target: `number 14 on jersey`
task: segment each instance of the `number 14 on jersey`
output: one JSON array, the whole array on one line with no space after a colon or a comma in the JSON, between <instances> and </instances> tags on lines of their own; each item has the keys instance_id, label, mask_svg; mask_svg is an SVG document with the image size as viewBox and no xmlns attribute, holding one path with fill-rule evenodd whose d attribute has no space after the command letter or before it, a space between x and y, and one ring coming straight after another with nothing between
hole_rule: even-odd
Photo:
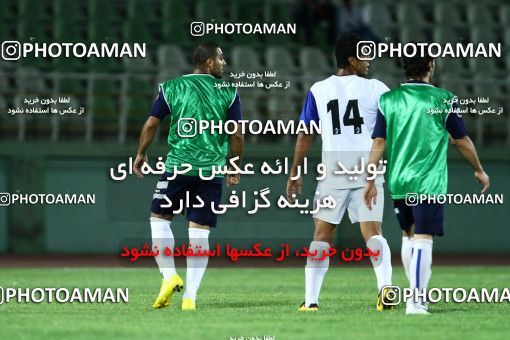
<instances>
[{"instance_id":1,"label":"number 14 on jersey","mask_svg":"<svg viewBox=\"0 0 510 340\"><path fill-rule=\"evenodd\" d=\"M349 126L353 126L354 134L362 134L362 126L364 123L363 117L360 116L357 99L352 99L348 101L345 112L343 116L343 124L345 127ZM341 128L339 110L339 103L337 98L328 102L327 107L327 111L332 113L332 119L333 135L341 134Z\"/></svg>"}]
</instances>

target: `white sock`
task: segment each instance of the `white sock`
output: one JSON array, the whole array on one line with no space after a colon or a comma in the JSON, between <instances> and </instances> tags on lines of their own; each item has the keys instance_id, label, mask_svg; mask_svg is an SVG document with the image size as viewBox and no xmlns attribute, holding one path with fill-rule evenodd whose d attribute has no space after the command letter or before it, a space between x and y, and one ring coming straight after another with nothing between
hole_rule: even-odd
<instances>
[{"instance_id":1,"label":"white sock","mask_svg":"<svg viewBox=\"0 0 510 340\"><path fill-rule=\"evenodd\" d=\"M401 258L404 267L406 276L409 282L410 282L410 267L413 250L413 245L414 239L411 237L404 236L402 237Z\"/></svg>"},{"instance_id":2,"label":"white sock","mask_svg":"<svg viewBox=\"0 0 510 340\"><path fill-rule=\"evenodd\" d=\"M385 238L381 235L375 235L366 241L366 246L371 249L373 253L379 251L379 256L375 257L371 257L371 261L376 275L377 281L378 290L381 290L384 286L392 284L392 276L391 253L389 247Z\"/></svg>"},{"instance_id":3,"label":"white sock","mask_svg":"<svg viewBox=\"0 0 510 340\"><path fill-rule=\"evenodd\" d=\"M427 289L431 274L432 255L432 251L433 241L426 239L415 239L413 253L411 261L410 270L410 287L414 292L414 289L418 289L419 291L423 291ZM420 298L416 303L423 304Z\"/></svg>"},{"instance_id":4,"label":"white sock","mask_svg":"<svg viewBox=\"0 0 510 340\"><path fill-rule=\"evenodd\" d=\"M320 241L312 241L309 248L310 253L317 251L317 256L307 258L307 263L305 267L305 306L308 306L313 303L318 304L318 300L324 276L328 270L329 264L329 257L326 257L323 261L312 260L315 259L319 259L322 257L323 251L329 249L329 243Z\"/></svg>"},{"instance_id":5,"label":"white sock","mask_svg":"<svg viewBox=\"0 0 510 340\"><path fill-rule=\"evenodd\" d=\"M152 239L152 247L156 246L159 251L159 255L155 257L156 262L162 275L164 280L171 278L172 276L176 274L174 258L173 256L165 256L165 248L168 247L173 250L175 243L174 239L173 234L170 227L171 222L166 220L154 217L151 217L150 220Z\"/></svg>"},{"instance_id":6,"label":"white sock","mask_svg":"<svg viewBox=\"0 0 510 340\"><path fill-rule=\"evenodd\" d=\"M197 292L208 263L208 256L195 256L186 258L187 264L187 268L185 292L183 298L189 298L195 301ZM202 248L198 248L203 251L209 250L209 245L208 238L210 231L196 228L189 228L189 242L194 252L197 251L197 246Z\"/></svg>"}]
</instances>

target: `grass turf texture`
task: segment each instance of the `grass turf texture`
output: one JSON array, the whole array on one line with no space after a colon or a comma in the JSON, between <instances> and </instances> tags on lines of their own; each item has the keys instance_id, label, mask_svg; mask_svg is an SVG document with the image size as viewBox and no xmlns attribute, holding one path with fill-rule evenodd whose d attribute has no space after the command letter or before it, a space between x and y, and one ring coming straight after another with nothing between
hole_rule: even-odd
<instances>
[{"instance_id":1,"label":"grass turf texture","mask_svg":"<svg viewBox=\"0 0 510 340\"><path fill-rule=\"evenodd\" d=\"M150 308L160 287L160 276L157 269L0 269L0 287L78 287L129 288L129 304L109 304L9 303L0 306L0 334L3 339L20 338L109 338L227 339L231 336L258 337L271 334L276 339L324 339L349 338L392 339L405 337L434 339L471 338L507 339L510 332L510 304L470 304L439 303L430 307L431 316L406 316L404 305L392 311L375 312L376 301L375 276L371 268L333 268L327 273L320 298L320 311L316 313L303 313L296 310L303 301L304 291L304 270L297 268L241 269L207 269L198 295L196 312L184 312L180 310L182 292L175 295L170 307L159 310ZM439 287L487 287L508 287L510 280L510 267L443 267L435 266L430 286ZM403 287L406 281L402 269L398 266L394 271L394 283Z\"/></svg>"}]
</instances>

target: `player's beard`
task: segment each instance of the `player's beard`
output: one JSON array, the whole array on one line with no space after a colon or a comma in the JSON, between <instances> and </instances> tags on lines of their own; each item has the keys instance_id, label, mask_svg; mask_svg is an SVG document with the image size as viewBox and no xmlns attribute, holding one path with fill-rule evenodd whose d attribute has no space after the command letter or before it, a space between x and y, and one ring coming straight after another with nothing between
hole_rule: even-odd
<instances>
[{"instance_id":1,"label":"player's beard","mask_svg":"<svg viewBox=\"0 0 510 340\"><path fill-rule=\"evenodd\" d=\"M221 66L217 66L217 67L213 69L211 73L215 78L220 79L223 77L223 68Z\"/></svg>"},{"instance_id":2,"label":"player's beard","mask_svg":"<svg viewBox=\"0 0 510 340\"><path fill-rule=\"evenodd\" d=\"M369 72L369 71L367 68L365 72L365 70L362 72L358 73L358 77L359 76L363 78L368 78Z\"/></svg>"},{"instance_id":3,"label":"player's beard","mask_svg":"<svg viewBox=\"0 0 510 340\"><path fill-rule=\"evenodd\" d=\"M222 79L223 75L223 71L221 69L219 70L215 70L214 73L212 73L213 76L218 79Z\"/></svg>"}]
</instances>

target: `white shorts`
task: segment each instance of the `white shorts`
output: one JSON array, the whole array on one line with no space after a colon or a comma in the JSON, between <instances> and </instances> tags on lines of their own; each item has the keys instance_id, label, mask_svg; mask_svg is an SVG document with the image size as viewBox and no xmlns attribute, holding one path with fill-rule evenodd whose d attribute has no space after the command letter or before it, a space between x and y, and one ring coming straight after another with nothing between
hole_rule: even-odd
<instances>
[{"instance_id":1,"label":"white shorts","mask_svg":"<svg viewBox=\"0 0 510 340\"><path fill-rule=\"evenodd\" d=\"M384 190L382 185L376 185L377 191L376 204L372 204L372 210L369 210L365 204L363 195L364 191L364 187L348 189L335 189L322 186L319 184L316 191L320 193L313 198L316 203L318 198L323 198L329 195L333 197L336 202L336 208L321 208L313 217L335 225L340 223L346 210L347 209L351 223L377 221L382 222L384 202Z\"/></svg>"}]
</instances>

